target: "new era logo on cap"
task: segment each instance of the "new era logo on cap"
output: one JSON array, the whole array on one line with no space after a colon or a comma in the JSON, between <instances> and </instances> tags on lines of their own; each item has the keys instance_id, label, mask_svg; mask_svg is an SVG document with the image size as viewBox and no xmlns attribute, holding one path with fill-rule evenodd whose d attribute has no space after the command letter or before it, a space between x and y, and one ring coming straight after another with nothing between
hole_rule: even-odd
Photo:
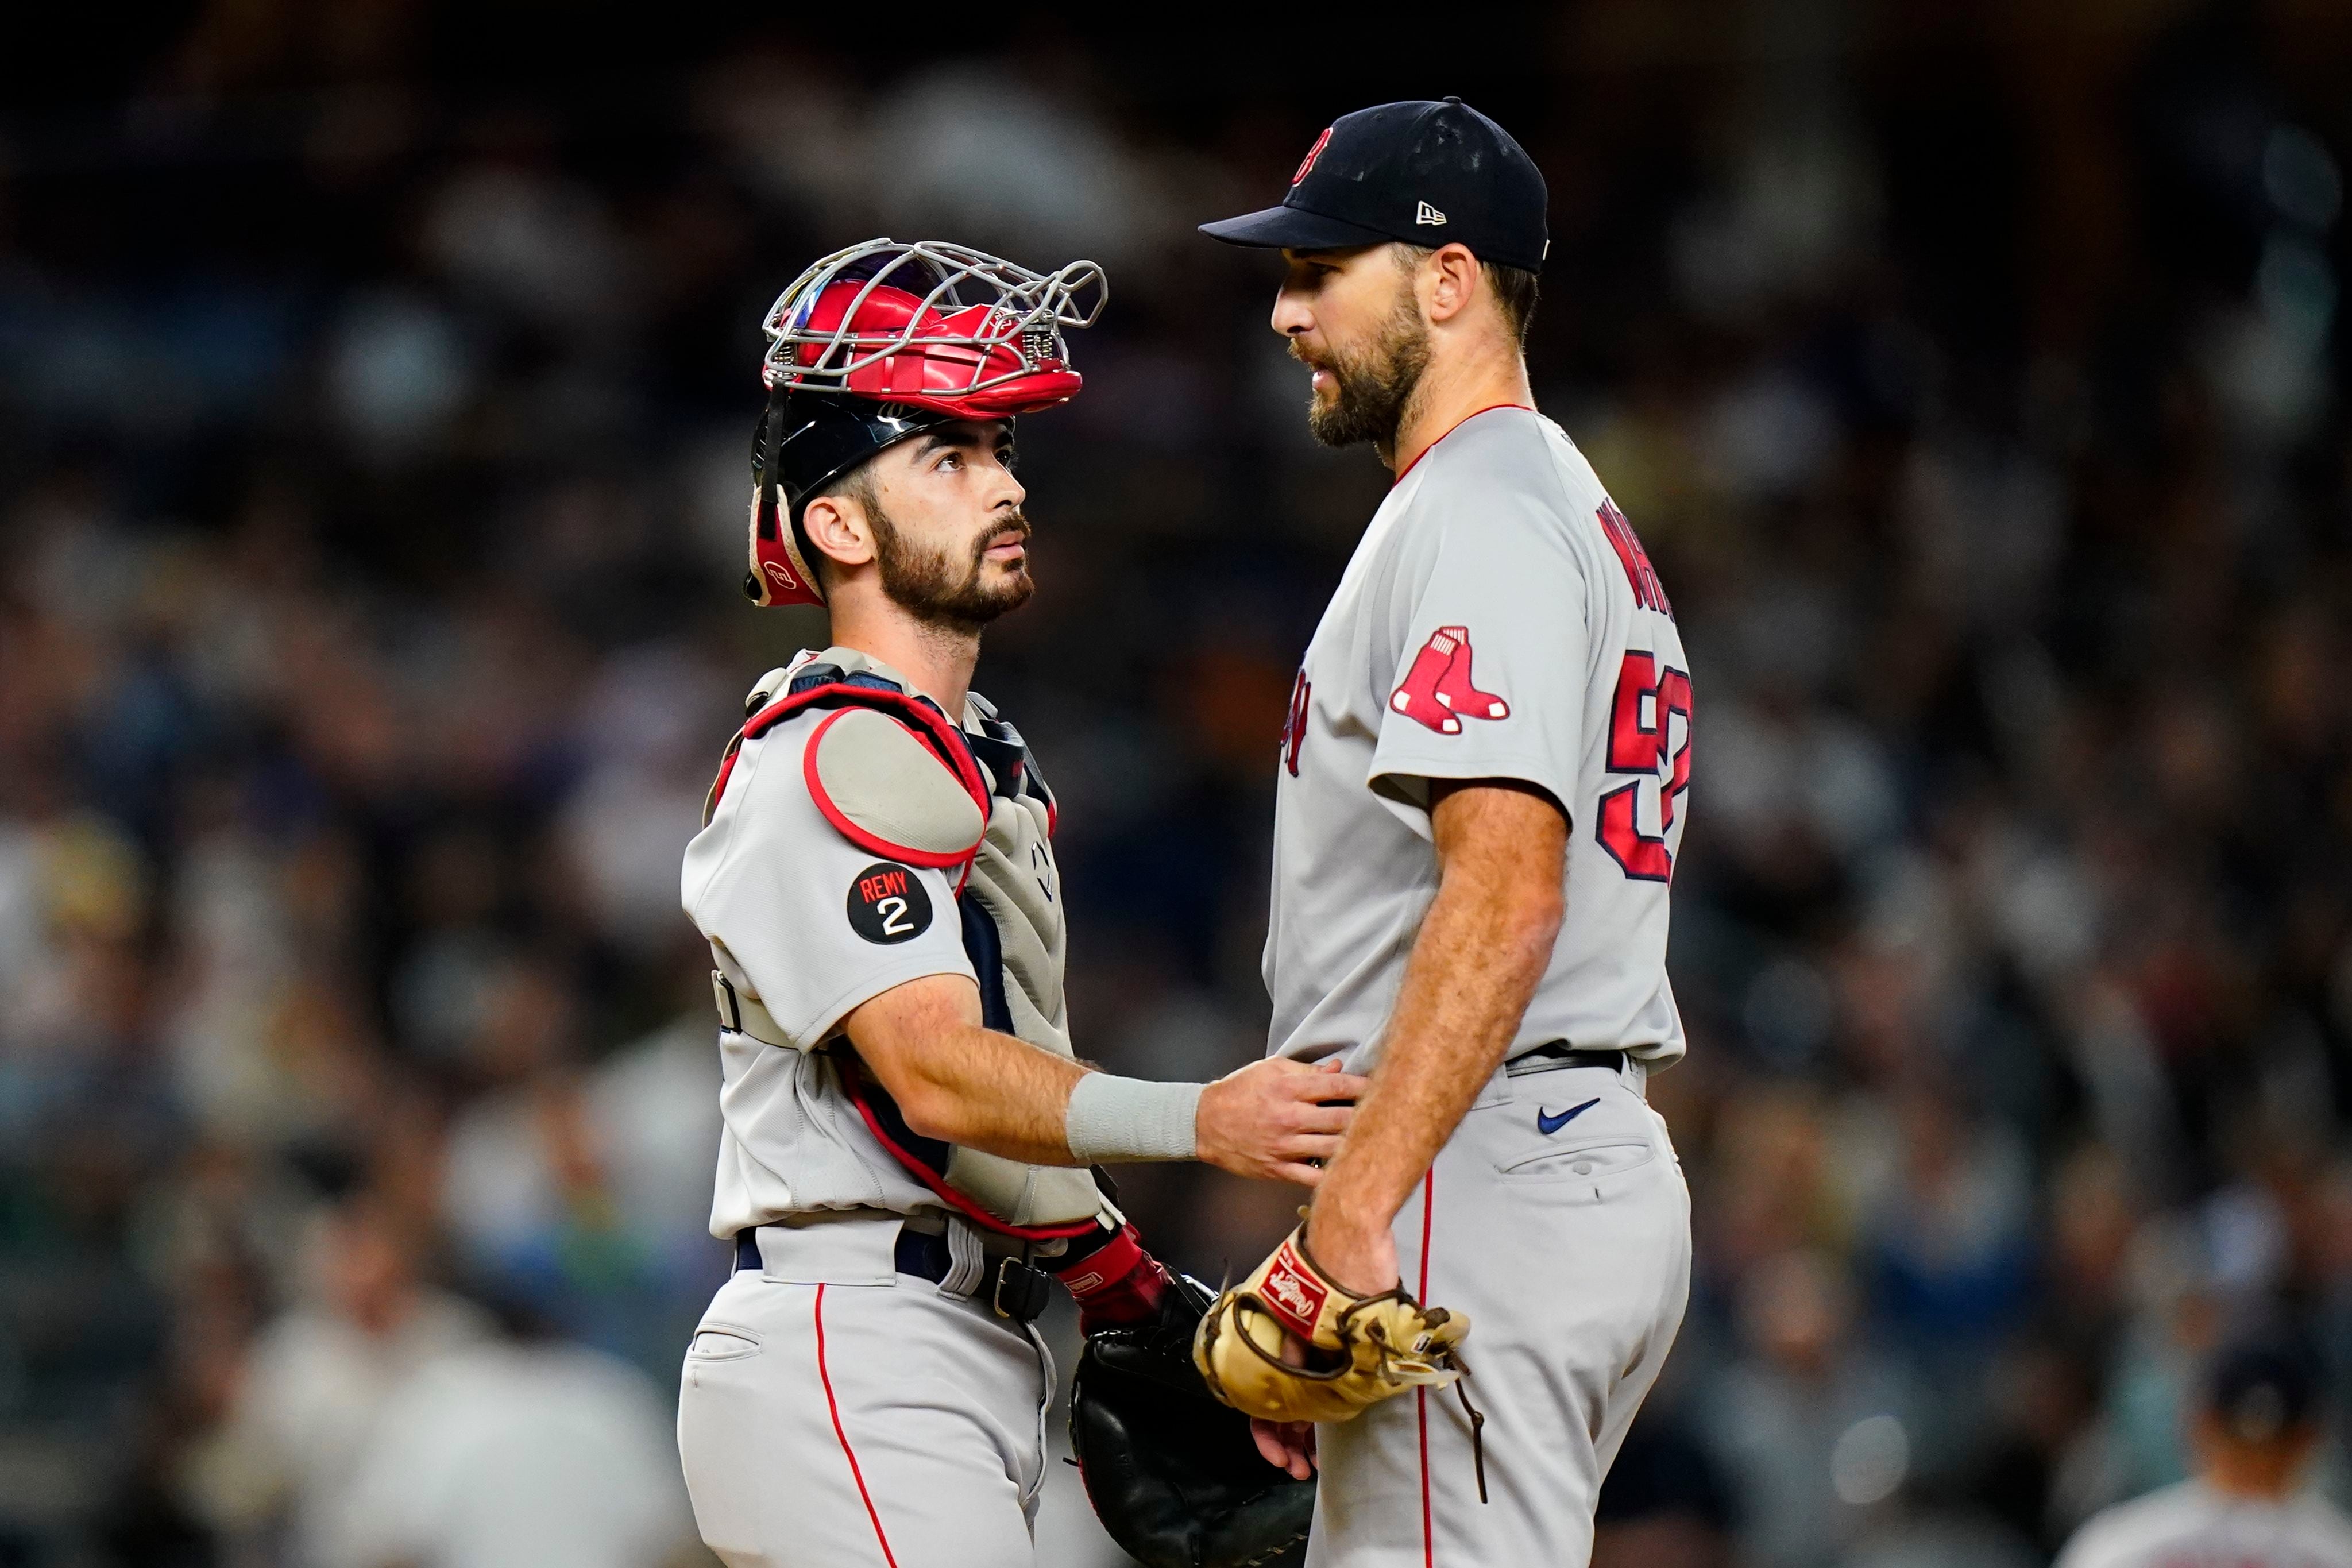
<instances>
[{"instance_id":1,"label":"new era logo on cap","mask_svg":"<svg viewBox=\"0 0 2352 1568\"><path fill-rule=\"evenodd\" d=\"M1421 226L1442 226L1447 221L1444 214L1433 206L1427 201L1419 201L1417 205L1415 223Z\"/></svg>"}]
</instances>

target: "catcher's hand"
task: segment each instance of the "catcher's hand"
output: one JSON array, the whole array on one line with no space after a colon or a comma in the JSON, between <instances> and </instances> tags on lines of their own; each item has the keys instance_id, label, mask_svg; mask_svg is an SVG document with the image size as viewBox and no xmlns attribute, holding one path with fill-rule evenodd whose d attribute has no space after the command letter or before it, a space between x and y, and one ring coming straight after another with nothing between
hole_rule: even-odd
<instances>
[{"instance_id":1,"label":"catcher's hand","mask_svg":"<svg viewBox=\"0 0 2352 1568\"><path fill-rule=\"evenodd\" d=\"M1113 1541L1146 1568L1301 1568L1314 1504L1315 1482L1268 1468L1255 1451L1244 1417L1213 1402L1191 1362L1191 1343L1212 1294L1196 1281L1181 1277L1164 1290L1152 1319L1089 1333L1077 1363L1072 1390L1069 1435L1089 1499Z\"/></svg>"},{"instance_id":2,"label":"catcher's hand","mask_svg":"<svg viewBox=\"0 0 2352 1568\"><path fill-rule=\"evenodd\" d=\"M1303 1229L1294 1232L1241 1286L1225 1290L1202 1320L1192 1340L1193 1360L1211 1390L1225 1404L1254 1417L1279 1423L1347 1420L1378 1402L1412 1388L1452 1384L1464 1373L1456 1348L1470 1326L1467 1318L1442 1308L1423 1308L1401 1286L1373 1296L1356 1296L1323 1275L1305 1249Z\"/></svg>"}]
</instances>

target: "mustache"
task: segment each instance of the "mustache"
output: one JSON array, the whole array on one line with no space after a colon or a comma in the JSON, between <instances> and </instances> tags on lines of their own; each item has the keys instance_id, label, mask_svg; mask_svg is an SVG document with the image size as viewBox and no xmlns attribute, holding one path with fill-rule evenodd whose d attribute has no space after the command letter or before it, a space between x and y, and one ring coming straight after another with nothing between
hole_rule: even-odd
<instances>
[{"instance_id":1,"label":"mustache","mask_svg":"<svg viewBox=\"0 0 2352 1568\"><path fill-rule=\"evenodd\" d=\"M1309 353L1305 349L1303 340L1297 337L1287 339L1286 349L1289 355L1299 363L1314 369L1322 370L1330 368L1326 361Z\"/></svg>"},{"instance_id":2,"label":"mustache","mask_svg":"<svg viewBox=\"0 0 2352 1568\"><path fill-rule=\"evenodd\" d=\"M1004 544L1027 542L1033 531L1033 526L1024 513L1016 510L996 527L982 534L973 544L973 557L977 563L990 550Z\"/></svg>"}]
</instances>

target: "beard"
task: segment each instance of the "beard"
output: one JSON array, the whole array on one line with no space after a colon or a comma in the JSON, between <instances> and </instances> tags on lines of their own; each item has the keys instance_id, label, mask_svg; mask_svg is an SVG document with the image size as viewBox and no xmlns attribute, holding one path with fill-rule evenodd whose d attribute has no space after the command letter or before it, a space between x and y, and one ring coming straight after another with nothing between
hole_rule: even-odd
<instances>
[{"instance_id":1,"label":"beard","mask_svg":"<svg viewBox=\"0 0 2352 1568\"><path fill-rule=\"evenodd\" d=\"M1392 451L1404 416L1431 356L1429 333L1411 289L1400 288L1395 309L1370 342L1360 351L1346 353L1333 348L1322 363L1307 360L1294 338L1290 346L1293 356L1330 373L1337 394L1328 404L1310 395L1308 419L1311 433L1322 444L1338 448L1370 441L1383 454Z\"/></svg>"},{"instance_id":2,"label":"beard","mask_svg":"<svg viewBox=\"0 0 2352 1568\"><path fill-rule=\"evenodd\" d=\"M925 550L909 542L877 503L866 503L876 536L877 560L884 595L919 621L961 632L973 632L1027 601L1035 586L1024 561L995 582L988 582L986 552L1011 528L1025 542L1032 529L1018 511L983 531L960 557L946 550Z\"/></svg>"}]
</instances>

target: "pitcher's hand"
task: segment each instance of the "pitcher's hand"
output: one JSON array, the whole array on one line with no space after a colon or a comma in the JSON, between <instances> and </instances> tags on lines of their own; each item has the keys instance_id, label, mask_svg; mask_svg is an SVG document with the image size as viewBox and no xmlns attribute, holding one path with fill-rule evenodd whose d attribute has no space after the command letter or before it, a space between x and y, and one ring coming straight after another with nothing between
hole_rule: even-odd
<instances>
[{"instance_id":1,"label":"pitcher's hand","mask_svg":"<svg viewBox=\"0 0 2352 1568\"><path fill-rule=\"evenodd\" d=\"M1352 1104L1369 1089L1369 1079L1342 1072L1336 1058L1314 1068L1285 1058L1271 1058L1248 1065L1207 1086L1196 1111L1196 1158L1246 1177L1287 1181L1313 1187L1321 1176L1319 1163L1335 1153L1353 1112Z\"/></svg>"},{"instance_id":2,"label":"pitcher's hand","mask_svg":"<svg viewBox=\"0 0 2352 1568\"><path fill-rule=\"evenodd\" d=\"M1316 1427L1309 1422L1278 1423L1253 1417L1250 1423L1251 1435L1260 1454L1271 1465L1286 1470L1292 1478L1304 1480L1311 1478L1316 1468Z\"/></svg>"}]
</instances>

